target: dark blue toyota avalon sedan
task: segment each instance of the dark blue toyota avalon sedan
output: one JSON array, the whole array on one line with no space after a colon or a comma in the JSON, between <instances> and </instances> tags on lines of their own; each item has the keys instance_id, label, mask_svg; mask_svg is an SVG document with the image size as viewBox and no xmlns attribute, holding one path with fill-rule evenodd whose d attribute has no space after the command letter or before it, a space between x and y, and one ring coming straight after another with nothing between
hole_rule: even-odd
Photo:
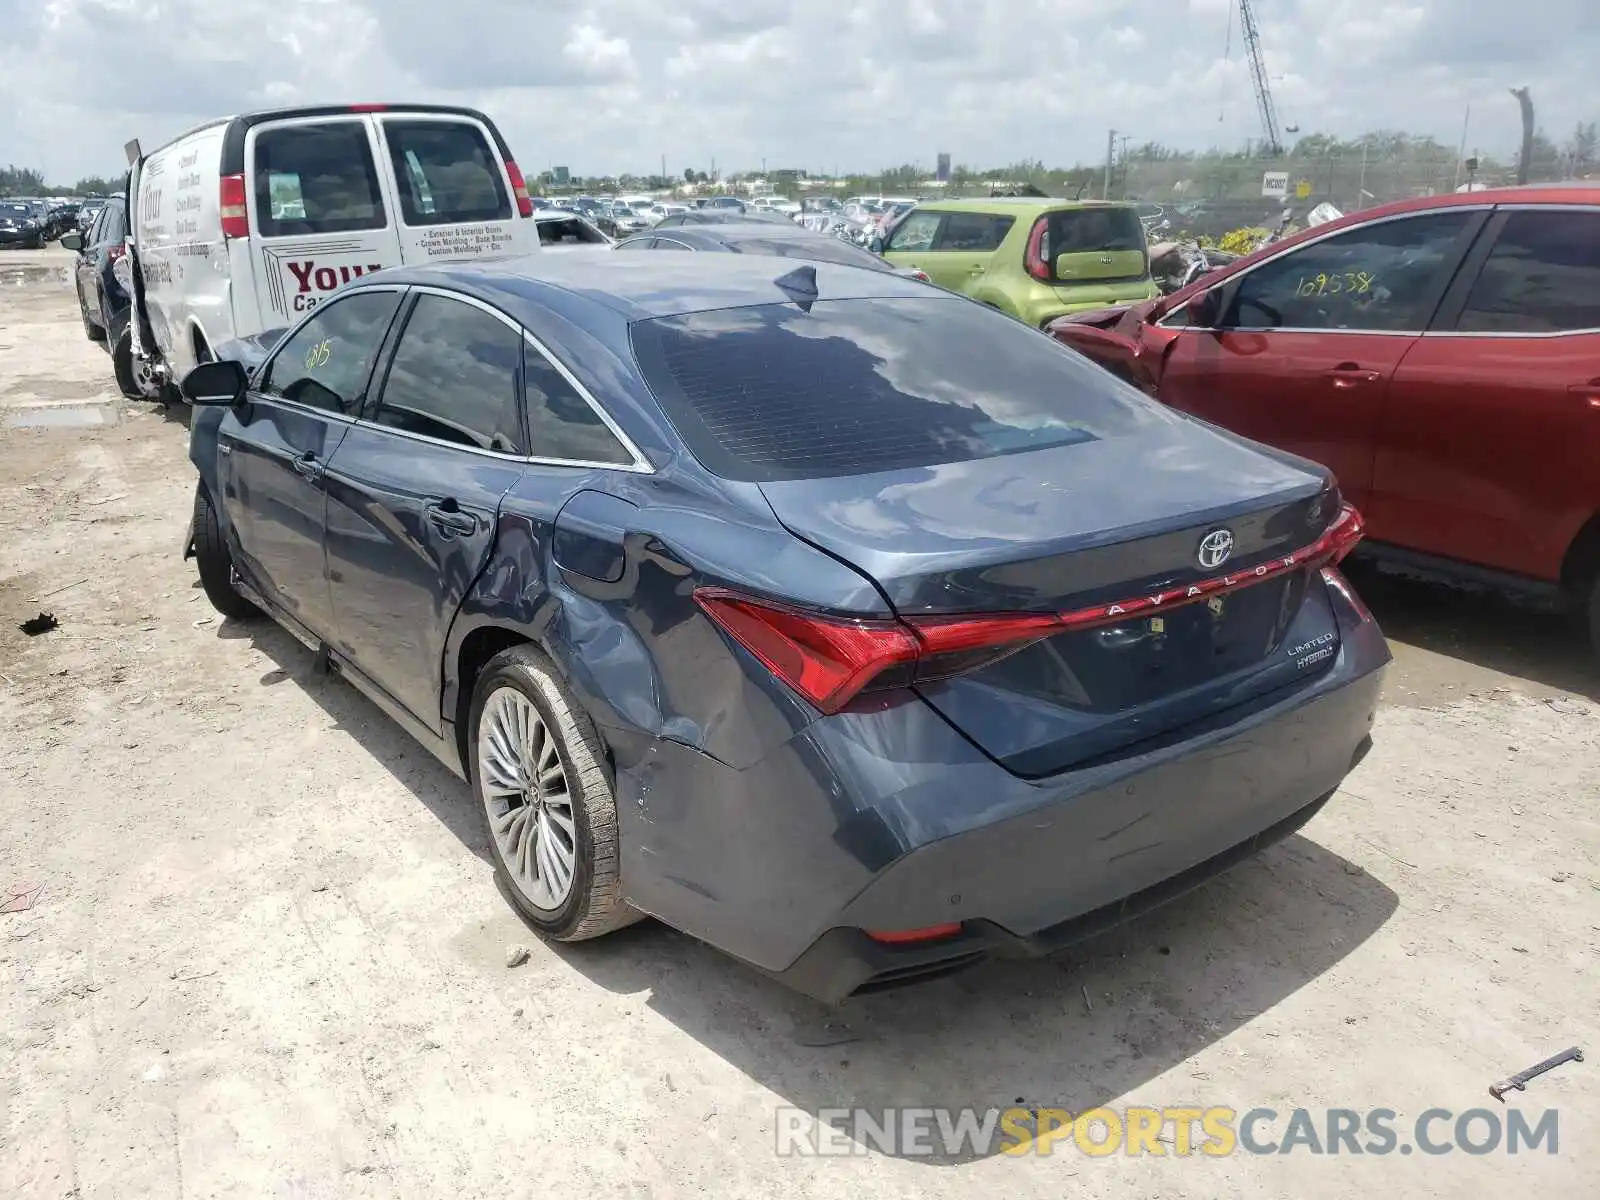
<instances>
[{"instance_id":1,"label":"dark blue toyota avalon sedan","mask_svg":"<svg viewBox=\"0 0 1600 1200\"><path fill-rule=\"evenodd\" d=\"M1388 646L1335 566L1362 534L1327 470L1165 409L1041 333L973 302L888 273L741 255L647 254L502 260L384 271L342 291L289 331L253 370L228 360L199 366L184 382L193 412L190 456L200 472L187 551L221 614L277 619L472 785L505 889L530 924L557 941L592 938L650 913L825 1001L953 970L993 954L1043 954L1178 895L1307 822L1366 751Z\"/></svg>"}]
</instances>

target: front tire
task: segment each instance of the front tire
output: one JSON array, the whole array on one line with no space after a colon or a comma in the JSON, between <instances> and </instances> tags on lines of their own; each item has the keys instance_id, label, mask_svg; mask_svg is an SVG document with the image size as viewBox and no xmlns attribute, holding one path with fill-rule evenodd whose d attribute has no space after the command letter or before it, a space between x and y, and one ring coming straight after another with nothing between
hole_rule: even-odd
<instances>
[{"instance_id":1,"label":"front tire","mask_svg":"<svg viewBox=\"0 0 1600 1200\"><path fill-rule=\"evenodd\" d=\"M193 533L195 557L202 586L213 607L224 617L245 620L261 616L260 609L237 590L233 582L233 564L231 554L222 532L216 511L208 492L203 485L197 485L193 513Z\"/></svg>"},{"instance_id":2,"label":"front tire","mask_svg":"<svg viewBox=\"0 0 1600 1200\"><path fill-rule=\"evenodd\" d=\"M521 916L541 935L561 943L597 938L642 918L622 900L619 837L615 799L602 744L587 713L565 692L548 657L532 646L521 645L502 652L485 667L474 688L469 725L468 754L472 785L492 853L497 879Z\"/></svg>"}]
</instances>

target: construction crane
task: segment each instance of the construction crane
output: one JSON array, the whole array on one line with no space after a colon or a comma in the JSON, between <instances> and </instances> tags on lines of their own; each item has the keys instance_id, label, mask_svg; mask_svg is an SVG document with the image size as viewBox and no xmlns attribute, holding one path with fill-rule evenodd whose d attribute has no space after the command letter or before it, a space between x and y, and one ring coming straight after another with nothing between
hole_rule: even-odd
<instances>
[{"instance_id":1,"label":"construction crane","mask_svg":"<svg viewBox=\"0 0 1600 1200\"><path fill-rule=\"evenodd\" d=\"M1253 83L1264 140L1262 150L1266 156L1280 156L1283 152L1282 139L1260 43L1260 39L1250 0L1239 0L1242 33L1250 63Z\"/></svg>"}]
</instances>

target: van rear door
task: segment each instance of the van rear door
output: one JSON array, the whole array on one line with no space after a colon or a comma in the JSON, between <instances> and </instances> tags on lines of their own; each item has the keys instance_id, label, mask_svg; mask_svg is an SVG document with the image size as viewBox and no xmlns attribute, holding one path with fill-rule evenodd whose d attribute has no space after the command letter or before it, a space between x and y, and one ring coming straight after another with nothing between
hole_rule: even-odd
<instances>
[{"instance_id":1,"label":"van rear door","mask_svg":"<svg viewBox=\"0 0 1600 1200\"><path fill-rule=\"evenodd\" d=\"M260 318L258 329L240 327L239 336L293 323L348 281L403 262L398 214L386 200L379 165L384 152L369 116L353 113L275 119L252 125L246 139L246 175L251 215L251 256Z\"/></svg>"},{"instance_id":2,"label":"van rear door","mask_svg":"<svg viewBox=\"0 0 1600 1200\"><path fill-rule=\"evenodd\" d=\"M539 241L526 190L503 140L486 120L464 114L393 110L376 115L388 187L396 199L402 258L408 265L537 251Z\"/></svg>"}]
</instances>

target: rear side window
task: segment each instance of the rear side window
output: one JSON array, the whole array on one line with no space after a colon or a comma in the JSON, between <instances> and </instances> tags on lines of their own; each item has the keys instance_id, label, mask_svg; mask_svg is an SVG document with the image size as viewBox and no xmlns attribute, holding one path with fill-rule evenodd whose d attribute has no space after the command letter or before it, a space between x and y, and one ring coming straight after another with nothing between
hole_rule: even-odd
<instances>
[{"instance_id":1,"label":"rear side window","mask_svg":"<svg viewBox=\"0 0 1600 1200\"><path fill-rule=\"evenodd\" d=\"M126 237L125 207L120 203L106 205L98 219L98 232L95 239L97 243L121 243Z\"/></svg>"},{"instance_id":2,"label":"rear side window","mask_svg":"<svg viewBox=\"0 0 1600 1200\"><path fill-rule=\"evenodd\" d=\"M1014 223L1014 217L979 213L954 212L949 214L932 247L934 251L990 253L998 249Z\"/></svg>"},{"instance_id":3,"label":"rear side window","mask_svg":"<svg viewBox=\"0 0 1600 1200\"><path fill-rule=\"evenodd\" d=\"M1537 333L1600 329L1600 212L1517 211L1510 215L1479 275L1456 325L1461 331Z\"/></svg>"},{"instance_id":4,"label":"rear side window","mask_svg":"<svg viewBox=\"0 0 1600 1200\"><path fill-rule=\"evenodd\" d=\"M633 458L594 409L559 370L534 347L524 344L524 365L529 431L529 453L535 457L610 464L631 464Z\"/></svg>"},{"instance_id":5,"label":"rear side window","mask_svg":"<svg viewBox=\"0 0 1600 1200\"><path fill-rule=\"evenodd\" d=\"M436 120L386 120L382 123L398 185L404 222L411 226L509 219L512 214L509 196L502 180L500 164L478 126L460 121Z\"/></svg>"},{"instance_id":6,"label":"rear side window","mask_svg":"<svg viewBox=\"0 0 1600 1200\"><path fill-rule=\"evenodd\" d=\"M303 235L382 228L387 224L365 123L358 119L257 129L254 147L254 204L258 231L265 236Z\"/></svg>"},{"instance_id":7,"label":"rear side window","mask_svg":"<svg viewBox=\"0 0 1600 1200\"><path fill-rule=\"evenodd\" d=\"M372 360L389 326L400 297L398 292L361 292L328 301L280 347L267 364L256 386L258 391L331 412L351 414L357 409Z\"/></svg>"},{"instance_id":8,"label":"rear side window","mask_svg":"<svg viewBox=\"0 0 1600 1200\"><path fill-rule=\"evenodd\" d=\"M521 364L523 338L520 332L481 308L446 297L423 293L408 318L388 370L373 420L378 424L469 447L506 453L522 453L524 445L517 396L517 374Z\"/></svg>"},{"instance_id":9,"label":"rear side window","mask_svg":"<svg viewBox=\"0 0 1600 1200\"><path fill-rule=\"evenodd\" d=\"M1118 436L1165 417L1154 404L1056 341L996 311L955 296L934 298L819 301L809 307L774 305L708 311L639 322L634 327L634 347L647 383L688 448L709 470L726 478L751 481L823 477L929 466Z\"/></svg>"}]
</instances>

